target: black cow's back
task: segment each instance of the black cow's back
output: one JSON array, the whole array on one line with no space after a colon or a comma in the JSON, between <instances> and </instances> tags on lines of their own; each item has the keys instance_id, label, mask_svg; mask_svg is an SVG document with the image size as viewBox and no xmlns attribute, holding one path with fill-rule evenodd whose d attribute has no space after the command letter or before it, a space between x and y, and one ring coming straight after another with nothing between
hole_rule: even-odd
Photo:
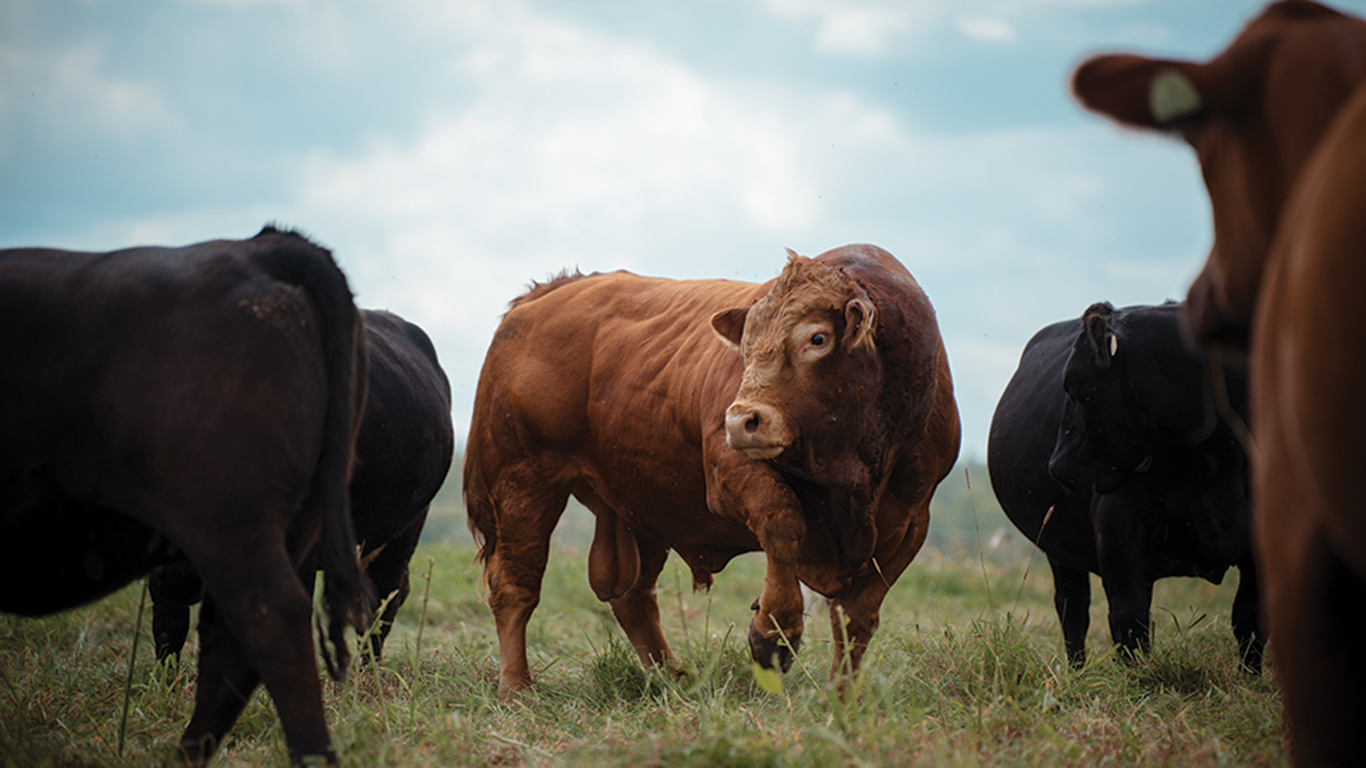
<instances>
[{"instance_id":1,"label":"black cow's back","mask_svg":"<svg viewBox=\"0 0 1366 768\"><path fill-rule=\"evenodd\" d=\"M444 480L453 455L454 437L450 414L450 388L431 341L421 328L387 311L364 310L370 359L369 395L357 443L358 462L351 481L351 502L357 539L365 550L394 539L401 530L415 524L421 528L426 508Z\"/></svg>"},{"instance_id":2,"label":"black cow's back","mask_svg":"<svg viewBox=\"0 0 1366 768\"><path fill-rule=\"evenodd\" d=\"M1044 551L1056 554L1076 567L1094 571L1097 567L1089 514L1090 489L1068 492L1044 471L1053 452L1064 407L1063 369L1081 327L1079 319L1058 322L1041 329L1027 344L1018 367L999 400L990 427L988 449L988 469L993 489L1009 520Z\"/></svg>"}]
</instances>

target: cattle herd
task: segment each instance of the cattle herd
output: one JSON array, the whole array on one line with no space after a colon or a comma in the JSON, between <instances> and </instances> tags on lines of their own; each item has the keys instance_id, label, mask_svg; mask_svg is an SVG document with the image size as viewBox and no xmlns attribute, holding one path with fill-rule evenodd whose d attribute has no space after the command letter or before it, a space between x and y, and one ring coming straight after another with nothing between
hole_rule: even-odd
<instances>
[{"instance_id":1,"label":"cattle herd","mask_svg":"<svg viewBox=\"0 0 1366 768\"><path fill-rule=\"evenodd\" d=\"M1120 657L1147 650L1153 581L1178 574L1220 581L1231 565L1241 573L1231 619L1245 671L1257 675L1269 640L1299 764L1354 763L1356 731L1366 724L1366 515L1353 478L1366 459L1366 362L1354 323L1366 277L1366 22L1305 0L1271 4L1209 63L1098 55L1075 71L1072 90L1084 106L1127 125L1180 135L1196 150L1212 205L1215 244L1185 303L1117 308L1103 302L1039 331L1029 342L992 418L987 459L994 490L1009 519L1048 556L1067 661L1084 665L1091 572L1100 576ZM178 654L189 628L188 604L203 600L195 709L178 746L184 763L207 762L259 683L272 695L295 764L334 764L315 661L314 630L329 672L340 679L350 664L346 626L371 634L374 656L408 590L408 562L452 456L451 391L424 331L387 312L360 311L330 253L296 233L268 227L251 239L87 254L32 248L0 250L0 533L28 551L0 560L0 611L36 616L87 603L150 573L157 656ZM931 495L958 458L960 431L948 361L930 302L902 263L874 245L852 245L809 258L792 253L778 277L762 285L723 280L669 281L622 272L554 277L513 300L490 345L476 391L463 468L463 494L497 632L502 696L531 687L526 641L556 523L572 495L596 516L587 575L645 665L677 670L659 621L654 585L671 550L704 588L737 553L763 550L767 569L748 632L754 661L786 671L802 641L804 586L830 599L836 682L858 669L888 591L926 540ZM310 585L322 573L325 614L314 620Z\"/></svg>"}]
</instances>

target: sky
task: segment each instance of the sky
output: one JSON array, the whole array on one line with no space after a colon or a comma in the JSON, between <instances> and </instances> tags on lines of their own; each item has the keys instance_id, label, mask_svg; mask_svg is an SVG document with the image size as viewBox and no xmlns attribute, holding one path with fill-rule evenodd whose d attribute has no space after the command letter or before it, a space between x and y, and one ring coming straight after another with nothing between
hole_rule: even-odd
<instances>
[{"instance_id":1,"label":"sky","mask_svg":"<svg viewBox=\"0 0 1366 768\"><path fill-rule=\"evenodd\" d=\"M1246 0L636 0L0 0L0 247L43 246L95 250L251 237L268 221L298 228L333 251L362 307L393 310L429 332L452 385L457 436L463 444L483 353L507 304L530 284L568 268L686 278L770 279L782 269L787 247L809 257L854 241L877 244L900 258L935 305L955 381L966 460L984 460L992 410L1030 336L1047 323L1078 316L1090 303L1147 304L1182 298L1210 247L1209 206L1193 153L1177 139L1125 130L1080 108L1068 91L1069 74L1087 55L1115 50L1203 60L1220 51L1263 4ZM1360 15L1366 0L1335 4Z\"/></svg>"}]
</instances>

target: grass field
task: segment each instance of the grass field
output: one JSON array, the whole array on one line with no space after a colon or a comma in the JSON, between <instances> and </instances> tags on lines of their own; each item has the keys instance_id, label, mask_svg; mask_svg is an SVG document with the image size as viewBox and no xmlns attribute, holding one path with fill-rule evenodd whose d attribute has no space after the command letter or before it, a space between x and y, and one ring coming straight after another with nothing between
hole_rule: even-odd
<instances>
[{"instance_id":1,"label":"grass field","mask_svg":"<svg viewBox=\"0 0 1366 768\"><path fill-rule=\"evenodd\" d=\"M1159 581L1154 598L1154 653L1129 666L1110 659L1103 594L1095 580L1089 667L1071 672L1064 661L1046 561L1010 529L986 492L946 483L940 496L962 499L936 512L931 541L892 590L853 699L843 702L829 686L830 629L821 605L811 606L803 652L776 692L759 685L748 658L745 631L762 580L763 556L744 555L721 572L711 593L692 593L687 569L674 557L659 580L665 631L690 674L679 682L642 671L606 607L593 597L584 572L588 522L572 509L557 536L541 603L528 632L536 690L508 704L496 697L497 655L491 616L483 602L469 537L424 543L413 561L414 590L388 643L385 660L326 688L329 724L344 763L351 766L738 766L1286 765L1289 757L1273 671L1258 679L1240 673L1228 620L1237 571L1218 586L1187 578ZM146 766L166 759L192 709L194 639L180 668L153 664L147 613L142 624L122 757L118 751L120 718L142 586L137 584L98 604L42 620L0 616L0 766ZM288 757L269 697L259 690L214 763L223 766L283 765ZM433 530L463 530L458 506L443 500Z\"/></svg>"}]
</instances>

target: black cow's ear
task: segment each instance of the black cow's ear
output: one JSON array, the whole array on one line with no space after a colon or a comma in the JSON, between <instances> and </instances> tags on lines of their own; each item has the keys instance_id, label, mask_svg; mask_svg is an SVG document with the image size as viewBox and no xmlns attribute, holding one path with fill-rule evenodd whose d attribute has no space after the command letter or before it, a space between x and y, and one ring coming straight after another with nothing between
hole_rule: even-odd
<instances>
[{"instance_id":1,"label":"black cow's ear","mask_svg":"<svg viewBox=\"0 0 1366 768\"><path fill-rule=\"evenodd\" d=\"M711 326L718 336L732 348L739 349L748 312L748 309L737 308L716 313L711 320Z\"/></svg>"},{"instance_id":2,"label":"black cow's ear","mask_svg":"<svg viewBox=\"0 0 1366 768\"><path fill-rule=\"evenodd\" d=\"M874 349L874 335L876 320L875 309L871 302L864 298L858 297L849 300L845 307L845 317L846 321L843 346L847 350L854 350L863 348Z\"/></svg>"},{"instance_id":3,"label":"black cow's ear","mask_svg":"<svg viewBox=\"0 0 1366 768\"><path fill-rule=\"evenodd\" d=\"M1103 305L1094 305L1083 315L1083 324L1091 346L1095 365L1100 368L1108 367L1118 350L1118 337L1111 328L1108 321L1109 316L1114 310L1108 303Z\"/></svg>"}]
</instances>

